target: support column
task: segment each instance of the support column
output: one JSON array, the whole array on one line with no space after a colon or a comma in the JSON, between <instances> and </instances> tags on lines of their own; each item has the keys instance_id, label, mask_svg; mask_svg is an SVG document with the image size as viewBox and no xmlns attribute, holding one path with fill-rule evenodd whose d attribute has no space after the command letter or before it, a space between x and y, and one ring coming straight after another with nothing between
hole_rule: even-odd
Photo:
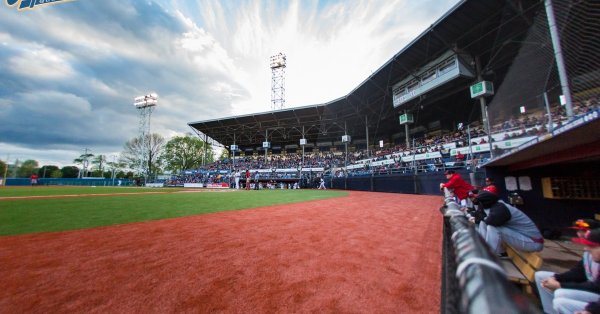
<instances>
[{"instance_id":1,"label":"support column","mask_svg":"<svg viewBox=\"0 0 600 314\"><path fill-rule=\"evenodd\" d=\"M301 145L302 147L302 167L304 167L305 159L304 161L305 157L305 145ZM302 128L302 138L305 139L305 129L303 125Z\"/></svg>"},{"instance_id":2,"label":"support column","mask_svg":"<svg viewBox=\"0 0 600 314\"><path fill-rule=\"evenodd\" d=\"M369 147L369 133L368 122L368 118L369 117L365 116L365 120L366 136L366 141L367 157L369 158L371 157L371 153Z\"/></svg>"},{"instance_id":3,"label":"support column","mask_svg":"<svg viewBox=\"0 0 600 314\"><path fill-rule=\"evenodd\" d=\"M486 100L484 96L479 97L480 105L482 120L487 136L490 154L491 158L495 157L493 151L492 141L491 130ZM479 57L475 57L475 61L477 76L478 81L482 81L481 68Z\"/></svg>"},{"instance_id":4,"label":"support column","mask_svg":"<svg viewBox=\"0 0 600 314\"><path fill-rule=\"evenodd\" d=\"M205 166L206 164L207 153L208 145L208 136L209 135L205 134L204 143L204 151L202 165Z\"/></svg>"},{"instance_id":5,"label":"support column","mask_svg":"<svg viewBox=\"0 0 600 314\"><path fill-rule=\"evenodd\" d=\"M405 137L406 145L406 149L410 149L411 147L410 142L409 127L408 123L404 125L405 127Z\"/></svg>"},{"instance_id":6,"label":"support column","mask_svg":"<svg viewBox=\"0 0 600 314\"><path fill-rule=\"evenodd\" d=\"M233 167L233 171L235 171L235 150L231 150L232 152L233 159L232 160ZM236 144L236 135L234 131L234 140L233 142L235 146Z\"/></svg>"},{"instance_id":7,"label":"support column","mask_svg":"<svg viewBox=\"0 0 600 314\"><path fill-rule=\"evenodd\" d=\"M565 106L566 108L567 116L570 120L574 115L572 103L571 92L568 80L568 76L562 50L561 43L554 12L552 0L544 0L549 29L554 51L557 68L561 85L561 90L566 102Z\"/></svg>"}]
</instances>

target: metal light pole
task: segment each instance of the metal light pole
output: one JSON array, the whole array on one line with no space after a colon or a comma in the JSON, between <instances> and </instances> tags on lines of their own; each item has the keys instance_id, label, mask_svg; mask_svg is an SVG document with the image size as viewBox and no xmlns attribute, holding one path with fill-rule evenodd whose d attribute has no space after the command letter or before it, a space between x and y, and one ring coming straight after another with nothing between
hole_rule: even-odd
<instances>
[{"instance_id":1,"label":"metal light pole","mask_svg":"<svg viewBox=\"0 0 600 314\"><path fill-rule=\"evenodd\" d=\"M285 54L280 53L270 57L270 67L272 71L272 85L271 96L272 110L279 110L285 108L285 80L286 58Z\"/></svg>"},{"instance_id":2,"label":"metal light pole","mask_svg":"<svg viewBox=\"0 0 600 314\"><path fill-rule=\"evenodd\" d=\"M139 134L140 142L139 163L138 170L144 179L144 185L146 182L149 165L149 157L147 161L147 157L146 149L150 150L151 141L150 126L151 115L157 104L158 95L155 93L151 93L147 95L135 97L134 102L135 108L139 110Z\"/></svg>"}]
</instances>

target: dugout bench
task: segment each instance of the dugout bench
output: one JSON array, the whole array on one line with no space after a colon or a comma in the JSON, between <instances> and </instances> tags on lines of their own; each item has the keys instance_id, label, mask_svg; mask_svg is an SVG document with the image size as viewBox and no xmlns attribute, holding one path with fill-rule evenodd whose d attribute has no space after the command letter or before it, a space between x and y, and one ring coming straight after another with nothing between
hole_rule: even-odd
<instances>
[{"instance_id":1,"label":"dugout bench","mask_svg":"<svg viewBox=\"0 0 600 314\"><path fill-rule=\"evenodd\" d=\"M539 252L524 252L517 250L506 244L504 244L508 258L501 259L501 266L505 269L508 280L514 283L520 287L522 292L528 296L532 301L539 302L534 288L535 284L535 273L542 266L543 260Z\"/></svg>"}]
</instances>

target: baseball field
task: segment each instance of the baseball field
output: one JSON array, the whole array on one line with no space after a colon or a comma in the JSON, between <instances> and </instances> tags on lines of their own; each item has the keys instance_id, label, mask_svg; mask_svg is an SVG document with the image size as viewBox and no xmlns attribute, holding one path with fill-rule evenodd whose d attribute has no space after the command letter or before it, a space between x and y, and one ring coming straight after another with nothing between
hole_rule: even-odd
<instances>
[{"instance_id":1,"label":"baseball field","mask_svg":"<svg viewBox=\"0 0 600 314\"><path fill-rule=\"evenodd\" d=\"M314 190L267 190L257 191L77 187L2 187L0 191L0 274L3 288L0 292L0 313L42 312L65 313L193 312L198 313L272 313L309 312L364 313L439 312L440 296L442 220L437 209L441 202L441 197L348 191Z\"/></svg>"}]
</instances>

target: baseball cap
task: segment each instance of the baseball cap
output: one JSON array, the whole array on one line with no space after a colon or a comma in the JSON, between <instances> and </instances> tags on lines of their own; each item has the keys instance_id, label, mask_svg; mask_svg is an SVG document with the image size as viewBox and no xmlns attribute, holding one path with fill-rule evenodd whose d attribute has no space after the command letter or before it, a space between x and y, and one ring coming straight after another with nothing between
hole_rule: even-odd
<instances>
[{"instance_id":1,"label":"baseball cap","mask_svg":"<svg viewBox=\"0 0 600 314\"><path fill-rule=\"evenodd\" d=\"M600 228L600 222L597 221L593 219L577 219L573 224L573 226L569 227L571 229L582 230L584 231L592 229Z\"/></svg>"},{"instance_id":2,"label":"baseball cap","mask_svg":"<svg viewBox=\"0 0 600 314\"><path fill-rule=\"evenodd\" d=\"M446 170L444 174L446 175L450 174L454 174L456 172L453 170Z\"/></svg>"},{"instance_id":3,"label":"baseball cap","mask_svg":"<svg viewBox=\"0 0 600 314\"><path fill-rule=\"evenodd\" d=\"M600 246L600 229L592 229L594 230L590 230L586 231L585 236L582 238L576 237L578 238L572 238L571 240L576 243L582 244L591 247L596 247Z\"/></svg>"}]
</instances>

